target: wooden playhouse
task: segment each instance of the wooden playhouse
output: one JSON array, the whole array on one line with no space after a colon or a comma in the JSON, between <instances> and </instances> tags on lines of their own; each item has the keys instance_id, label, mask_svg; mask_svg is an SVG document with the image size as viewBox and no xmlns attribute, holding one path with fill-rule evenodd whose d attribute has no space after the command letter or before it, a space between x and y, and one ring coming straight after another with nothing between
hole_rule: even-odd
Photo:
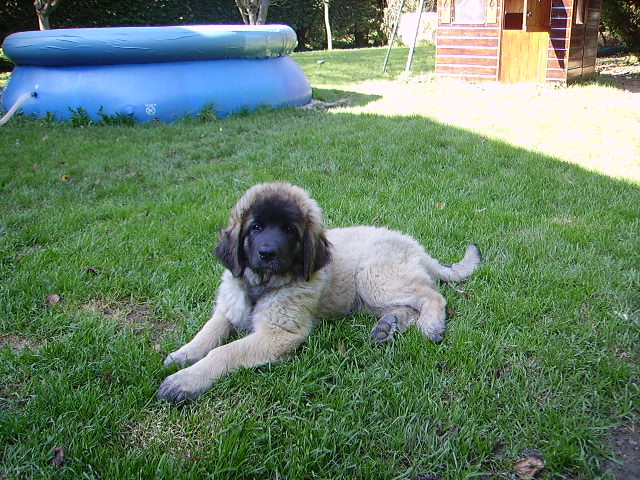
<instances>
[{"instance_id":1,"label":"wooden playhouse","mask_svg":"<svg viewBox=\"0 0 640 480\"><path fill-rule=\"evenodd\" d=\"M438 24L436 40L436 76L451 77L472 81L497 81L505 83L527 82L564 84L593 76L595 72L598 30L602 0L438 0Z\"/></svg>"}]
</instances>

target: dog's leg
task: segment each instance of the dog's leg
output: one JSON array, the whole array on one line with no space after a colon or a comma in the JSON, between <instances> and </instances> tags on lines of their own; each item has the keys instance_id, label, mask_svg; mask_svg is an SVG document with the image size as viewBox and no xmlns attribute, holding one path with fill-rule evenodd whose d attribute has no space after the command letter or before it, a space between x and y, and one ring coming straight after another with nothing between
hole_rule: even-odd
<instances>
[{"instance_id":1,"label":"dog's leg","mask_svg":"<svg viewBox=\"0 0 640 480\"><path fill-rule=\"evenodd\" d=\"M431 291L429 295L424 300L423 306L420 310L420 314L417 320L417 325L433 342L438 343L442 342L445 329L446 313L446 309L447 301L442 295L435 291Z\"/></svg>"},{"instance_id":2,"label":"dog's leg","mask_svg":"<svg viewBox=\"0 0 640 480\"><path fill-rule=\"evenodd\" d=\"M264 327L245 337L211 350L204 358L193 365L167 377L162 384L158 392L158 398L177 403L195 399L202 393L211 388L215 381L242 368L249 368L277 361L292 353L307 338L310 328L295 332L271 326Z\"/></svg>"},{"instance_id":3,"label":"dog's leg","mask_svg":"<svg viewBox=\"0 0 640 480\"><path fill-rule=\"evenodd\" d=\"M371 338L374 343L385 343L393 340L396 333L401 334L411 325L415 323L419 313L411 307L402 306L400 307L394 307L384 314L371 332Z\"/></svg>"},{"instance_id":4,"label":"dog's leg","mask_svg":"<svg viewBox=\"0 0 640 480\"><path fill-rule=\"evenodd\" d=\"M164 362L165 366L175 363L181 366L185 366L193 364L206 356L208 352L217 347L227 340L234 329L232 321L236 324L243 324L250 314L251 306L242 287L241 280L233 278L231 272L224 271L214 311L210 319L189 343L167 356Z\"/></svg>"},{"instance_id":5,"label":"dog's leg","mask_svg":"<svg viewBox=\"0 0 640 480\"><path fill-rule=\"evenodd\" d=\"M206 356L208 352L222 344L230 335L233 329L231 324L222 312L220 308L216 308L211 318L189 343L186 344L179 349L169 354L164 361L164 365L168 366L175 363L181 366L185 366L190 365L200 360Z\"/></svg>"}]
</instances>

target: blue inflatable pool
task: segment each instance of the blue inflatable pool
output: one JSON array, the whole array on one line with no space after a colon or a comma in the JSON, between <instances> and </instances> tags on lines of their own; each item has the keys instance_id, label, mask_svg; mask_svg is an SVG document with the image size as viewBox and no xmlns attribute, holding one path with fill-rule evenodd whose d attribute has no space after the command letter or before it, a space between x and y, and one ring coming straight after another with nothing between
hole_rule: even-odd
<instances>
[{"instance_id":1,"label":"blue inflatable pool","mask_svg":"<svg viewBox=\"0 0 640 480\"><path fill-rule=\"evenodd\" d=\"M262 106L273 108L304 105L311 100L311 88L302 70L289 55L297 44L295 32L286 25L239 26L233 25L200 25L195 26L92 28L21 32L8 36L3 43L4 52L16 65L2 100L3 105L9 110L17 101L23 102L19 111L36 116L52 114L58 119L69 119L80 106L94 119L99 119L98 111L108 115L130 115L139 123L157 119L168 122L212 108L220 118L242 110L253 110Z\"/></svg>"}]
</instances>

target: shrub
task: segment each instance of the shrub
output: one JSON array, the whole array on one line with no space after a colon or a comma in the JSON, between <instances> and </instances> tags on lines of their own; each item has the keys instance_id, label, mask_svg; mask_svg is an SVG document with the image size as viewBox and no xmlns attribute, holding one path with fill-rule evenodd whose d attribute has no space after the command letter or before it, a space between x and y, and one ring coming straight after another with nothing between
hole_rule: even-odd
<instances>
[{"instance_id":1,"label":"shrub","mask_svg":"<svg viewBox=\"0 0 640 480\"><path fill-rule=\"evenodd\" d=\"M602 23L608 30L622 41L635 55L640 56L640 6L635 0L608 0L603 2L602 7Z\"/></svg>"}]
</instances>

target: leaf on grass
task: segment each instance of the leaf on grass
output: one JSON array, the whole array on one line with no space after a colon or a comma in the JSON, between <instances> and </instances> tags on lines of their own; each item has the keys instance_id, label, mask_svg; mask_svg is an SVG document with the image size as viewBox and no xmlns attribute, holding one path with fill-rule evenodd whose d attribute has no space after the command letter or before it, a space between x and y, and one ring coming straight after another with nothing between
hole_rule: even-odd
<instances>
[{"instance_id":1,"label":"leaf on grass","mask_svg":"<svg viewBox=\"0 0 640 480\"><path fill-rule=\"evenodd\" d=\"M515 475L519 478L527 480L532 479L545 468L545 464L540 454L535 451L529 451L525 452L527 456L515 462L513 466Z\"/></svg>"},{"instance_id":2,"label":"leaf on grass","mask_svg":"<svg viewBox=\"0 0 640 480\"><path fill-rule=\"evenodd\" d=\"M437 202L436 205L437 208L441 210L445 208L446 206L446 202Z\"/></svg>"},{"instance_id":3,"label":"leaf on grass","mask_svg":"<svg viewBox=\"0 0 640 480\"><path fill-rule=\"evenodd\" d=\"M446 307L446 312L449 317L456 315L456 313L448 304Z\"/></svg>"},{"instance_id":4,"label":"leaf on grass","mask_svg":"<svg viewBox=\"0 0 640 480\"><path fill-rule=\"evenodd\" d=\"M60 297L56 294L50 294L50 295L45 296L44 303L46 307L50 307L57 304L61 301Z\"/></svg>"},{"instance_id":5,"label":"leaf on grass","mask_svg":"<svg viewBox=\"0 0 640 480\"><path fill-rule=\"evenodd\" d=\"M64 174L59 178L64 182L69 182L71 180L72 176L68 174Z\"/></svg>"},{"instance_id":6,"label":"leaf on grass","mask_svg":"<svg viewBox=\"0 0 640 480\"><path fill-rule=\"evenodd\" d=\"M339 342L338 345L338 351L340 354L341 355L346 355L346 349L343 343L341 342Z\"/></svg>"},{"instance_id":7,"label":"leaf on grass","mask_svg":"<svg viewBox=\"0 0 640 480\"><path fill-rule=\"evenodd\" d=\"M413 477L413 480L442 480L442 478L440 475L427 473L420 473Z\"/></svg>"},{"instance_id":8,"label":"leaf on grass","mask_svg":"<svg viewBox=\"0 0 640 480\"><path fill-rule=\"evenodd\" d=\"M624 360L632 358L632 356L630 353L620 349L617 352L617 358L621 360Z\"/></svg>"},{"instance_id":9,"label":"leaf on grass","mask_svg":"<svg viewBox=\"0 0 640 480\"><path fill-rule=\"evenodd\" d=\"M82 268L85 271L92 274L97 275L104 273L103 271L91 266L86 266Z\"/></svg>"},{"instance_id":10,"label":"leaf on grass","mask_svg":"<svg viewBox=\"0 0 640 480\"><path fill-rule=\"evenodd\" d=\"M64 463L64 448L65 447L61 446L54 449L54 457L52 460L53 465L56 467L62 467Z\"/></svg>"}]
</instances>

